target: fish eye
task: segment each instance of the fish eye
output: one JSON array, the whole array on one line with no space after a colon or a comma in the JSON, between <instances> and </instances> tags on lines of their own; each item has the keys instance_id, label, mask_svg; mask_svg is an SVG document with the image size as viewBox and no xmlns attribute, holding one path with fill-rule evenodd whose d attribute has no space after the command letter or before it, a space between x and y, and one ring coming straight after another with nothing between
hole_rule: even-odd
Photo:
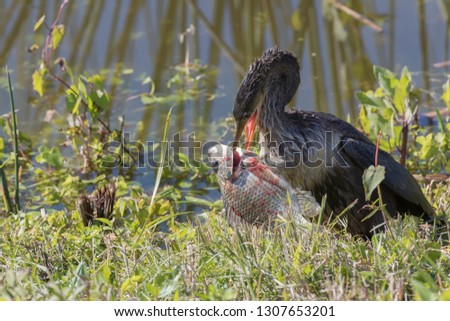
<instances>
[{"instance_id":1,"label":"fish eye","mask_svg":"<svg viewBox=\"0 0 450 321\"><path fill-rule=\"evenodd\" d=\"M211 166L213 169L217 169L219 166L220 162L217 160L212 161L210 162Z\"/></svg>"}]
</instances>

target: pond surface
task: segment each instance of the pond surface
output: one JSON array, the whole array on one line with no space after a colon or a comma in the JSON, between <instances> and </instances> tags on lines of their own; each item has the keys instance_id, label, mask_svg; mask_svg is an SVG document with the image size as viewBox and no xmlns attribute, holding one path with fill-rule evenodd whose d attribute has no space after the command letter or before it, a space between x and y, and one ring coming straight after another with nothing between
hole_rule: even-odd
<instances>
[{"instance_id":1,"label":"pond surface","mask_svg":"<svg viewBox=\"0 0 450 321\"><path fill-rule=\"evenodd\" d=\"M117 127L119 115L125 117L127 131L142 141L160 140L168 110L173 103L155 103L144 106L139 95L149 91L151 86L145 79L151 78L157 95L169 95L174 88L167 88L167 82L176 72L173 67L196 61L208 70L204 93L195 99L175 103L170 132L194 133L202 140L222 134L216 125L222 118L230 116L235 93L250 63L265 49L275 45L291 50L300 57L302 68L302 85L291 105L309 110L327 111L345 119L356 120L358 108L355 91L374 89L377 85L372 73L374 63L398 72L405 64L413 73L416 86L438 94L449 70L438 64L449 59L450 0L386 1L356 0L342 2L380 27L382 31L361 22L333 5L333 1L317 1L309 0L287 1L252 0L240 1L173 0L163 1L107 1L103 0L87 1L70 1L63 11L60 23L65 25L65 35L61 46L55 56L62 56L75 74L85 71L91 74L106 71L111 77L107 87L113 103L105 118L109 117L112 128ZM19 128L36 138L36 143L59 142L58 128L65 125L64 90L56 84L51 96L40 99L31 87L31 75L38 65L47 30L43 27L33 34L33 25L45 13L48 25L56 16L61 2L40 0L26 1L12 1L2 0L0 4L0 66L8 65L11 70L15 88L16 105L19 110ZM0 78L1 115L10 111L5 77L3 72ZM44 121L47 110L57 110L57 116L50 122ZM436 107L436 103L431 99L423 99L424 108ZM180 42L180 37L189 27L195 31ZM41 48L30 53L27 49L37 43Z\"/></svg>"}]
</instances>

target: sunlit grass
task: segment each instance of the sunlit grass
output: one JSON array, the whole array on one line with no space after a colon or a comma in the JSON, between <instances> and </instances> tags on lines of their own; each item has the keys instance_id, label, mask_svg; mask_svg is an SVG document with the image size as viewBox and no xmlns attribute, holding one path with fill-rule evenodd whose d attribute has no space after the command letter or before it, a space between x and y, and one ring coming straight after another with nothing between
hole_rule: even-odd
<instances>
[{"instance_id":1,"label":"sunlit grass","mask_svg":"<svg viewBox=\"0 0 450 321\"><path fill-rule=\"evenodd\" d=\"M21 183L33 194L25 196L25 207L15 215L4 215L0 221L0 299L13 300L299 300L431 300L450 299L450 250L448 242L437 237L432 227L420 225L416 219L407 216L404 220L390 220L388 233L375 235L370 241L354 238L345 233L321 226L301 227L286 221L270 231L245 225L233 230L220 214L222 207L220 202L198 196L206 188L217 188L217 183L204 163L198 167L190 166L186 155L178 155L187 165L183 168L160 167L153 191L144 191L137 182L120 174L113 175L101 165L101 144L106 138L98 134L89 138L91 153L79 155L92 157L85 168L93 174L91 178L81 175L79 168L69 168L58 148L42 146L36 151L28 151L36 161L24 160L28 180ZM103 185L112 180L117 188L113 223L106 219L85 227L74 205L78 196L90 188ZM424 190L438 214L447 218L450 212L450 193L447 182L427 186ZM72 146L76 152L88 142L82 127L74 122L66 131L73 136ZM203 215L191 215L193 206L204 208ZM112 133L108 139L116 139L118 134ZM6 173L14 173L11 165ZM167 122L163 136L167 136ZM22 135L21 145L26 145Z\"/></svg>"},{"instance_id":2,"label":"sunlit grass","mask_svg":"<svg viewBox=\"0 0 450 321\"><path fill-rule=\"evenodd\" d=\"M143 227L137 218L124 219L124 227L113 229L106 226L85 227L76 211L70 212L51 210L47 213L32 212L6 218L0 222L1 234L0 268L2 276L0 284L0 298L27 300L71 299L84 300L138 299L143 300L324 300L379 300L450 299L450 249L447 244L433 236L429 228L420 225L412 218L391 222L390 233L376 235L371 241L364 241L324 228L306 229L287 223L269 231L247 226L233 230L215 210L206 213L202 222L179 223L173 217L167 218L168 230L164 233L157 228L162 218L157 216ZM438 189L440 200L448 208L448 187L442 187Z\"/></svg>"}]
</instances>

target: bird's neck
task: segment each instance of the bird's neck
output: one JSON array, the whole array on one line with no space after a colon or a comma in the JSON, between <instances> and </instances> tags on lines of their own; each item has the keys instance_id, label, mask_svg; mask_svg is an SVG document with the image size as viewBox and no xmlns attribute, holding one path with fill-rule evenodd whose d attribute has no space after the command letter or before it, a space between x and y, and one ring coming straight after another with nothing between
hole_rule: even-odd
<instances>
[{"instance_id":1,"label":"bird's neck","mask_svg":"<svg viewBox=\"0 0 450 321\"><path fill-rule=\"evenodd\" d=\"M266 77L268 77L264 86L262 105L260 109L260 124L262 129L265 129L270 132L276 132L286 127L285 124L288 117L285 111L285 107L293 97L298 86L298 81L295 76L299 76L296 74L291 75L285 71L284 73L272 73ZM290 75L291 76L286 78L286 75Z\"/></svg>"},{"instance_id":2,"label":"bird's neck","mask_svg":"<svg viewBox=\"0 0 450 321\"><path fill-rule=\"evenodd\" d=\"M262 134L266 134L270 133L271 139L269 140L278 142L283 141L287 138L285 134L289 134L290 122L291 124L288 114L284 111L285 105L278 105L273 101L265 99L262 106L260 111L259 122Z\"/></svg>"},{"instance_id":3,"label":"bird's neck","mask_svg":"<svg viewBox=\"0 0 450 321\"><path fill-rule=\"evenodd\" d=\"M260 111L260 124L261 128L270 131L276 130L284 127L283 124L286 118L286 114L284 110L286 104L284 100L279 98L282 98L272 94L264 97Z\"/></svg>"}]
</instances>

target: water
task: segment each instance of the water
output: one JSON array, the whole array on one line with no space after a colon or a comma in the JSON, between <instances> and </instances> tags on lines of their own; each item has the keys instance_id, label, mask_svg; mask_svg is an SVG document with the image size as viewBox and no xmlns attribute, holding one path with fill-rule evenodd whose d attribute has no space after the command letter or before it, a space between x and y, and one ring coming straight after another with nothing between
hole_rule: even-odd
<instances>
[{"instance_id":1,"label":"water","mask_svg":"<svg viewBox=\"0 0 450 321\"><path fill-rule=\"evenodd\" d=\"M333 7L329 1L270 1L266 0L226 1L187 0L151 1L88 1L78 0L68 3L59 22L65 25L65 38L55 57L64 57L75 74L86 71L92 74L109 69L110 81L107 87L113 101L111 110L105 116L111 118L111 128L117 126L119 116L124 115L129 133L141 140L157 140L161 137L166 115L171 104L144 105L135 97L149 90L149 84L142 84L143 78L152 77L159 95L169 94L166 83L174 73L173 66L184 63L187 47L185 42L180 44L179 35L192 25L196 31L189 39L189 60L207 64L212 71L208 79L207 90L218 97L211 102L204 97L175 106L171 131L194 132L202 141L220 134L213 124L230 115L235 93L249 64L267 48L276 45L291 50L300 57L302 68L302 85L292 105L305 109L331 112L342 118L357 119L358 107L354 93L359 90L375 89L376 84L371 67L376 64L398 71L405 65L414 73L417 86L438 94L449 67L437 68L432 65L449 59L450 0L386 1L355 0L343 2L383 28L380 33ZM45 27L33 33L34 23L45 13L47 25L52 22L57 13L61 2L44 0L22 1L2 0L0 4L0 65L9 65L15 85L16 104L19 110L19 128L37 138L36 143L46 142L50 144L59 142L58 128L65 125L64 91L54 84L51 97L39 98L31 87L31 75L37 67L46 33ZM4 74L0 78L0 114L9 112L8 94ZM48 109L55 109L59 114L50 122L43 122ZM424 109L437 106L435 101L424 99ZM35 43L42 47L30 54L26 49ZM119 78L119 84L112 81L114 75Z\"/></svg>"}]
</instances>

